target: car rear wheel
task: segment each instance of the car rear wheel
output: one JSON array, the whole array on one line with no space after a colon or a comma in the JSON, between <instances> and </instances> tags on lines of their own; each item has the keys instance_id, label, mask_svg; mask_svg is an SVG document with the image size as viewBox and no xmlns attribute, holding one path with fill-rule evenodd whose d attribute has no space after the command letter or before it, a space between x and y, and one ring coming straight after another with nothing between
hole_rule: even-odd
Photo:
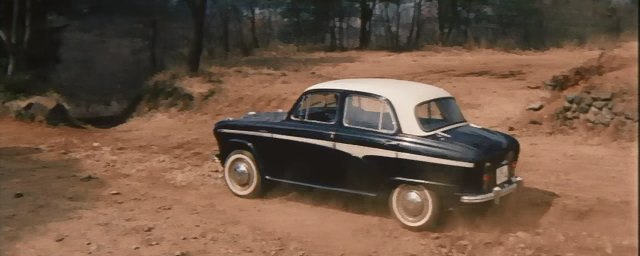
<instances>
[{"instance_id":1,"label":"car rear wheel","mask_svg":"<svg viewBox=\"0 0 640 256\"><path fill-rule=\"evenodd\" d=\"M402 184L395 188L392 192L389 198L389 204L391 211L396 219L406 228L417 230L421 230L435 227L440 214L440 202L437 194L420 185L416 185Z\"/></svg>"},{"instance_id":2,"label":"car rear wheel","mask_svg":"<svg viewBox=\"0 0 640 256\"><path fill-rule=\"evenodd\" d=\"M250 152L243 150L234 150L226 159L224 169L224 179L227 186L231 192L237 196L245 198L255 198L262 195L262 177L257 165L254 157Z\"/></svg>"}]
</instances>

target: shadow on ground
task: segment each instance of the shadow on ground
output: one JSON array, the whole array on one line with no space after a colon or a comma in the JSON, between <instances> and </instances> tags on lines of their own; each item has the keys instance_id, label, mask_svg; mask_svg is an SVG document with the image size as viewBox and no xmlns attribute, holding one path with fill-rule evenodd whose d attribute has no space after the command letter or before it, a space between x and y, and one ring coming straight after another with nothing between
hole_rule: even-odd
<instances>
[{"instance_id":1,"label":"shadow on ground","mask_svg":"<svg viewBox=\"0 0 640 256\"><path fill-rule=\"evenodd\" d=\"M537 228L541 219L550 209L554 200L559 197L556 193L549 191L531 187L521 187L516 193L503 198L499 205L488 204L457 208L443 212L442 224L433 231L438 232L449 232L461 228L480 232L497 230L503 232L531 231ZM269 190L266 196L267 199L282 198L286 200L360 214L382 217L391 218L386 198L377 198L309 188L283 184L279 184Z\"/></svg>"},{"instance_id":2,"label":"shadow on ground","mask_svg":"<svg viewBox=\"0 0 640 256\"><path fill-rule=\"evenodd\" d=\"M89 208L96 198L98 193L104 185L103 181L87 174L80 169L76 160L60 159L60 156L45 152L40 148L28 147L0 147L0 235L0 252L7 252L11 251L10 247L16 242L29 237L47 224L72 218L75 211Z\"/></svg>"},{"instance_id":3,"label":"shadow on ground","mask_svg":"<svg viewBox=\"0 0 640 256\"><path fill-rule=\"evenodd\" d=\"M472 230L481 232L486 231L516 232L521 231L529 231L537 229L541 220L550 209L554 200L560 196L553 192L532 187L520 187L515 193L503 198L498 205L485 204L478 207L462 207L447 212L444 217L444 223L440 228L442 232L447 232L454 229L463 227Z\"/></svg>"},{"instance_id":4,"label":"shadow on ground","mask_svg":"<svg viewBox=\"0 0 640 256\"><path fill-rule=\"evenodd\" d=\"M291 185L287 184L277 184L270 188L265 197L266 199L281 198L290 201L341 210L353 213L384 217L390 216L387 204L386 198L380 198L325 190Z\"/></svg>"}]
</instances>

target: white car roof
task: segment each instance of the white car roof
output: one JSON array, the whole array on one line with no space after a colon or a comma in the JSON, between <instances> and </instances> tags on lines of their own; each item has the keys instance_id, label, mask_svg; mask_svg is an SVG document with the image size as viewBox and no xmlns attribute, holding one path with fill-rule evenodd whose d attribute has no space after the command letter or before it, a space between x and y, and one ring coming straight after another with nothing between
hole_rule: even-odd
<instances>
[{"instance_id":1,"label":"white car roof","mask_svg":"<svg viewBox=\"0 0 640 256\"><path fill-rule=\"evenodd\" d=\"M374 94L381 96L389 100L394 108L403 133L419 136L431 135L437 131L426 132L421 129L415 116L415 107L419 104L426 101L438 98L447 97L452 97L452 95L443 89L432 85L416 82L392 79L374 78L358 78L356 79L343 79L324 82L308 87L305 91L320 89L348 90Z\"/></svg>"}]
</instances>

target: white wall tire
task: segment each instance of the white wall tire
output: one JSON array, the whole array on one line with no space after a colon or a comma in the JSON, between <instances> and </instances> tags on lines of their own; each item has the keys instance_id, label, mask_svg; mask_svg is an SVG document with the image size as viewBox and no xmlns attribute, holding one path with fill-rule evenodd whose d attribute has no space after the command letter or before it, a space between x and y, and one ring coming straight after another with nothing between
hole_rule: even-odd
<instances>
[{"instance_id":1,"label":"white wall tire","mask_svg":"<svg viewBox=\"0 0 640 256\"><path fill-rule=\"evenodd\" d=\"M422 230L432 228L436 225L440 215L440 202L436 193L431 191L420 185L414 185L402 184L395 188L392 192L389 198L389 207L396 220L400 222L403 227L414 230Z\"/></svg>"},{"instance_id":2,"label":"white wall tire","mask_svg":"<svg viewBox=\"0 0 640 256\"><path fill-rule=\"evenodd\" d=\"M225 183L230 191L235 195L244 198L255 198L262 195L262 187L263 179L253 156L250 152L243 150L235 150L226 158L224 169L224 177Z\"/></svg>"}]
</instances>

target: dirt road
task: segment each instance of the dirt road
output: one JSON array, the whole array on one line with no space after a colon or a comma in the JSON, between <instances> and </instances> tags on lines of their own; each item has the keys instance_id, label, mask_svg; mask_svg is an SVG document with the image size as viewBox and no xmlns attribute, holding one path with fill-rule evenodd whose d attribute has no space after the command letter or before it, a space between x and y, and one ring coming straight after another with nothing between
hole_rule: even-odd
<instances>
[{"instance_id":1,"label":"dirt road","mask_svg":"<svg viewBox=\"0 0 640 256\"><path fill-rule=\"evenodd\" d=\"M527 88L599 54L599 50L577 49L559 49L541 52L506 53L488 50L433 50L398 54L379 52L350 52L338 54L309 54L278 60L280 70L275 71L250 62L243 67L211 69L224 77L220 91L206 104L191 112L158 112L135 118L123 125L107 130L81 130L22 123L5 119L0 122L0 255L382 255L637 255L637 182L638 178L637 141L617 140L584 131L558 132L550 125L529 125L525 106L531 102L551 97L547 90ZM444 225L435 232L413 232L402 229L389 217L384 204L358 197L290 187L278 187L268 193L265 199L247 200L233 197L223 185L219 168L210 158L216 144L210 130L215 120L251 111L288 109L300 92L313 83L338 78L367 76L388 77L425 82L443 87L458 98L467 119L476 124L514 134L521 142L522 151L517 171L527 184L511 202L481 217L468 208L450 212Z\"/></svg>"}]
</instances>

